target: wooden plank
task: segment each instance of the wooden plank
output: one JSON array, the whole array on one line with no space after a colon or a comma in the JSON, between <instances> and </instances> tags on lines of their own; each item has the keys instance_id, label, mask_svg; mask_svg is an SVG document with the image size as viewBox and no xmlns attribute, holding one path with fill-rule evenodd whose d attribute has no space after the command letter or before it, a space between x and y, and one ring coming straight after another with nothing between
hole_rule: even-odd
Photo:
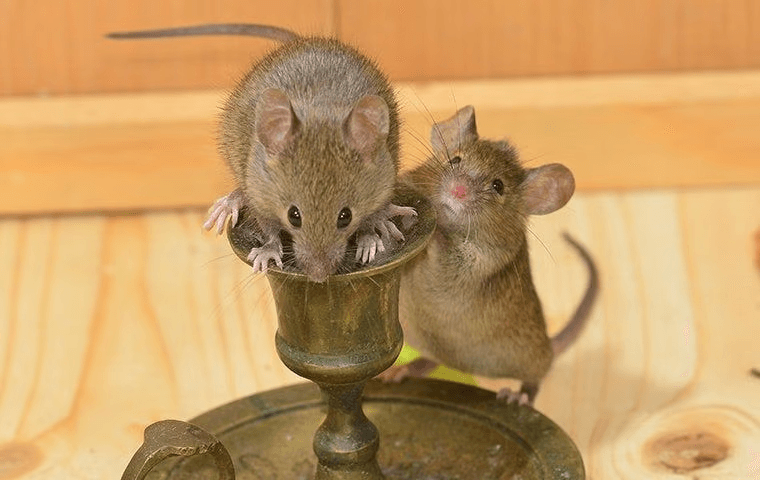
<instances>
[{"instance_id":1,"label":"wooden plank","mask_svg":"<svg viewBox=\"0 0 760 480\"><path fill-rule=\"evenodd\" d=\"M269 41L231 37L122 42L104 40L103 33L127 29L140 29L213 22L255 22L287 27L302 33L334 34L360 46L376 57L394 80L424 80L497 78L528 75L671 71L676 70L754 68L760 67L760 9L755 1L653 0L630 2L623 0L550 0L539 2L476 0L464 3L453 0L371 0L359 2L331 0L285 0L278 2L231 0L220 4L202 0L138 1L99 2L95 0L48 0L32 4L19 0L0 1L0 95L62 94L230 87L252 61L272 45Z\"/></svg>"},{"instance_id":2,"label":"wooden plank","mask_svg":"<svg viewBox=\"0 0 760 480\"><path fill-rule=\"evenodd\" d=\"M400 85L404 122L403 147L405 167L420 161L426 156L431 121L449 117L459 105L474 104L481 134L488 138L510 138L520 148L524 161L530 164L561 162L573 169L580 190L629 189L676 186L709 186L760 182L760 141L755 131L760 113L760 72L572 79L473 82ZM233 187L233 182L216 152L214 120L221 97L219 92L94 96L45 99L8 99L0 104L0 214L23 214L206 206Z\"/></svg>"},{"instance_id":3,"label":"wooden plank","mask_svg":"<svg viewBox=\"0 0 760 480\"><path fill-rule=\"evenodd\" d=\"M93 478L117 478L142 440L142 428L161 418L185 419L241 396L300 381L281 364L274 351L275 313L266 281L251 278L248 269L230 253L225 240L199 231L200 209L118 216L89 215L0 220L0 419L0 471L10 478L83 480ZM598 262L602 291L589 323L576 344L558 358L538 397L537 407L569 433L583 454L588 478L673 479L675 459L690 478L755 478L759 472L756 455L760 448L760 380L748 374L751 367L759 367L757 307L760 285L753 262L753 233L760 224L760 185L744 188L581 193L556 214L533 218L530 238L534 276L552 331L558 330L575 307L587 279L582 263L560 237L562 229L571 232L587 246ZM719 445L727 446L729 454L721 459ZM504 383L480 380L491 389Z\"/></svg>"},{"instance_id":4,"label":"wooden plank","mask_svg":"<svg viewBox=\"0 0 760 480\"><path fill-rule=\"evenodd\" d=\"M505 76L618 72L637 72L756 67L760 64L760 9L755 2L724 2L712 0L650 0L634 2L623 0L552 0L537 2L490 0L475 0L464 3L456 0L373 0L359 2L339 1L338 11L341 36L376 56L395 80L496 78Z\"/></svg>"},{"instance_id":5,"label":"wooden plank","mask_svg":"<svg viewBox=\"0 0 760 480\"><path fill-rule=\"evenodd\" d=\"M80 93L202 88L218 88L231 85L246 70L252 59L273 46L271 41L239 37L207 37L154 41L137 41L121 42L105 39L103 34L114 31L134 30L206 23L261 23L281 26L305 33L333 34L333 0L285 0L276 2L235 0L219 3L202 0L138 1L101 2L97 0L49 0L32 4L21 0L7 0L0 3L0 95Z\"/></svg>"}]
</instances>

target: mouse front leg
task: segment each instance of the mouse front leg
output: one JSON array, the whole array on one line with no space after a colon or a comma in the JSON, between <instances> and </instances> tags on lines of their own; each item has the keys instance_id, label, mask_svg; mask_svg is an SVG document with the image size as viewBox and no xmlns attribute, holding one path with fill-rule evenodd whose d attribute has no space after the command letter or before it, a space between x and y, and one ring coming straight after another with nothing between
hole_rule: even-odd
<instances>
[{"instance_id":1,"label":"mouse front leg","mask_svg":"<svg viewBox=\"0 0 760 480\"><path fill-rule=\"evenodd\" d=\"M267 272L270 261L274 261L279 268L283 267L282 257L283 253L283 247L280 238L280 229L278 225L262 221L261 224L263 243L262 247L256 247L251 250L247 258L251 263L254 273L265 273Z\"/></svg>"},{"instance_id":2,"label":"mouse front leg","mask_svg":"<svg viewBox=\"0 0 760 480\"><path fill-rule=\"evenodd\" d=\"M376 215L374 228L380 232L380 236L383 241L389 242L391 238L397 241L402 241L406 239L403 234L390 219L397 217L402 217L402 224L405 229L409 228L413 223L417 215L416 210L412 207L390 204Z\"/></svg>"},{"instance_id":3,"label":"mouse front leg","mask_svg":"<svg viewBox=\"0 0 760 480\"><path fill-rule=\"evenodd\" d=\"M404 235L391 220L391 218L401 216L405 218L401 221L405 224L418 215L414 208L390 204L365 220L364 224L360 229L357 238L357 245L356 260L364 263L368 263L373 261L377 253L385 251L385 245L390 244L392 240L399 241L405 240Z\"/></svg>"},{"instance_id":4,"label":"mouse front leg","mask_svg":"<svg viewBox=\"0 0 760 480\"><path fill-rule=\"evenodd\" d=\"M355 259L363 264L365 264L373 261L377 253L385 251L385 246L379 235L375 232L374 228L367 228L360 231L357 237L357 249Z\"/></svg>"},{"instance_id":5,"label":"mouse front leg","mask_svg":"<svg viewBox=\"0 0 760 480\"><path fill-rule=\"evenodd\" d=\"M253 248L247 257L247 258L251 263L254 273L267 273L269 262L272 259L279 268L283 267L282 257L283 253L282 244L278 237L276 236L261 247Z\"/></svg>"},{"instance_id":6,"label":"mouse front leg","mask_svg":"<svg viewBox=\"0 0 760 480\"><path fill-rule=\"evenodd\" d=\"M213 206L209 209L209 213L207 218L203 224L203 228L208 231L215 227L217 234L222 234L226 220L230 218L229 226L234 227L237 223L239 212L245 203L245 199L241 189L235 189L227 195L217 199Z\"/></svg>"}]
</instances>

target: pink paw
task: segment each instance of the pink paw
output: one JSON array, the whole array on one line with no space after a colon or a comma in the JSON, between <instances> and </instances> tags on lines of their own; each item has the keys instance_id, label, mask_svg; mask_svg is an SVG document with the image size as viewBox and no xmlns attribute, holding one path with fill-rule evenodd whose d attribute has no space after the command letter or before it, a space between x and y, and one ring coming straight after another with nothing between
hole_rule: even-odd
<instances>
[{"instance_id":1,"label":"pink paw","mask_svg":"<svg viewBox=\"0 0 760 480\"><path fill-rule=\"evenodd\" d=\"M404 365L395 365L390 367L376 377L378 379L385 383L398 383L405 379L410 377L415 378L421 378L425 377L435 369L439 365L436 361L423 357L419 357L409 363Z\"/></svg>"},{"instance_id":2,"label":"pink paw","mask_svg":"<svg viewBox=\"0 0 760 480\"><path fill-rule=\"evenodd\" d=\"M241 190L236 189L226 196L219 198L209 210L208 216L202 226L206 230L216 229L216 234L222 234L226 220L230 217L230 226L233 227L237 224L239 212L243 205L244 198Z\"/></svg>"},{"instance_id":3,"label":"pink paw","mask_svg":"<svg viewBox=\"0 0 760 480\"><path fill-rule=\"evenodd\" d=\"M386 251L382 239L374 232L372 233L364 233L359 236L357 240L357 249L355 259L364 264L374 261L376 253Z\"/></svg>"},{"instance_id":4,"label":"pink paw","mask_svg":"<svg viewBox=\"0 0 760 480\"><path fill-rule=\"evenodd\" d=\"M521 406L530 405L529 397L527 393L519 391L516 392L511 389L507 387L502 389L497 392L496 397L497 399L504 400L507 404L515 403Z\"/></svg>"},{"instance_id":5,"label":"pink paw","mask_svg":"<svg viewBox=\"0 0 760 480\"><path fill-rule=\"evenodd\" d=\"M274 242L271 242L259 248L253 248L247 258L251 262L254 273L265 273L267 272L270 261L274 261L277 266L281 268L283 267L282 258L282 247L278 240Z\"/></svg>"},{"instance_id":6,"label":"pink paw","mask_svg":"<svg viewBox=\"0 0 760 480\"><path fill-rule=\"evenodd\" d=\"M384 383L399 383L406 378L410 376L410 370L408 365L393 365L375 377L376 378Z\"/></svg>"}]
</instances>

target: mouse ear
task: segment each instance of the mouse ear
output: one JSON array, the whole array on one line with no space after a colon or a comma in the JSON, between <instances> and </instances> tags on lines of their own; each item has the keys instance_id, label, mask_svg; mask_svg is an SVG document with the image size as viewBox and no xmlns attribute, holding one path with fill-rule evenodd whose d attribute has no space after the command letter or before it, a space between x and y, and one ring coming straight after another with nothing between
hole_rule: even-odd
<instances>
[{"instance_id":1,"label":"mouse ear","mask_svg":"<svg viewBox=\"0 0 760 480\"><path fill-rule=\"evenodd\" d=\"M560 164L550 164L528 170L526 178L522 183L522 188L525 210L527 214L536 215L542 215L554 212L566 204L573 195L575 186L573 174L568 168Z\"/></svg>"},{"instance_id":2,"label":"mouse ear","mask_svg":"<svg viewBox=\"0 0 760 480\"><path fill-rule=\"evenodd\" d=\"M270 155L280 154L292 139L298 126L298 121L287 95L280 89L267 89L261 95L257 105L255 122L258 139Z\"/></svg>"},{"instance_id":3,"label":"mouse ear","mask_svg":"<svg viewBox=\"0 0 760 480\"><path fill-rule=\"evenodd\" d=\"M378 142L385 140L389 134L390 118L388 106L382 98L376 95L368 95L361 98L352 109L344 124L344 133L349 145L356 149L365 160L370 159L375 151Z\"/></svg>"},{"instance_id":4,"label":"mouse ear","mask_svg":"<svg viewBox=\"0 0 760 480\"><path fill-rule=\"evenodd\" d=\"M478 139L478 135L476 125L474 108L468 105L460 109L449 119L434 124L431 130L431 144L435 152L440 152L448 155L448 153L459 149L464 143Z\"/></svg>"}]
</instances>

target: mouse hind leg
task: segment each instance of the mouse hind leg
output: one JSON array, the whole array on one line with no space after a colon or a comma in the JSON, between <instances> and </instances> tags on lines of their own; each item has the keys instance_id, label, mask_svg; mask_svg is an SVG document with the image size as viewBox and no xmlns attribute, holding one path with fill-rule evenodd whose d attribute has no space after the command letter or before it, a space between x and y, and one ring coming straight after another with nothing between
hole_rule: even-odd
<instances>
[{"instance_id":1,"label":"mouse hind leg","mask_svg":"<svg viewBox=\"0 0 760 480\"><path fill-rule=\"evenodd\" d=\"M509 388L504 388L498 391L496 395L497 399L505 400L508 403L516 403L519 405L527 405L532 407L539 390L539 384L536 382L523 382L519 391L516 392Z\"/></svg>"},{"instance_id":2,"label":"mouse hind leg","mask_svg":"<svg viewBox=\"0 0 760 480\"><path fill-rule=\"evenodd\" d=\"M385 383L397 383L408 377L421 378L426 376L439 365L439 363L424 357L420 357L407 364L401 365L395 365L390 367L376 377L378 379Z\"/></svg>"}]
</instances>

